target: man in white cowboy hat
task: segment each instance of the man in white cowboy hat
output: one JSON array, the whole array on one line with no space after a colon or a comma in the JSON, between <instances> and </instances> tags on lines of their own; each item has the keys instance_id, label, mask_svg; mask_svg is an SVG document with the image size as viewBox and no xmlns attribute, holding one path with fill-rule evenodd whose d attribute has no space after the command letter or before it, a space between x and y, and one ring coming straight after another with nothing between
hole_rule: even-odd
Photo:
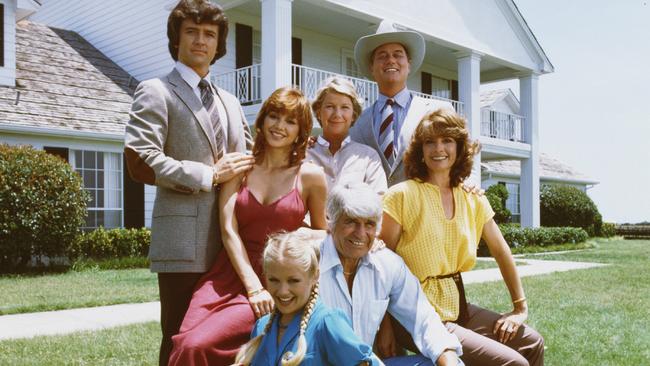
<instances>
[{"instance_id":1,"label":"man in white cowboy hat","mask_svg":"<svg viewBox=\"0 0 650 366\"><path fill-rule=\"evenodd\" d=\"M412 94L407 87L407 79L410 73L418 70L422 63L425 51L425 41L419 33L403 29L388 20L384 20L380 24L375 34L360 37L355 46L355 59L361 72L378 83L379 96L376 102L365 109L350 131L351 139L374 148L380 156L390 186L405 180L402 158L410 140L411 136L421 119L427 112L443 108L454 109L450 103L437 100L421 98Z\"/></svg>"}]
</instances>

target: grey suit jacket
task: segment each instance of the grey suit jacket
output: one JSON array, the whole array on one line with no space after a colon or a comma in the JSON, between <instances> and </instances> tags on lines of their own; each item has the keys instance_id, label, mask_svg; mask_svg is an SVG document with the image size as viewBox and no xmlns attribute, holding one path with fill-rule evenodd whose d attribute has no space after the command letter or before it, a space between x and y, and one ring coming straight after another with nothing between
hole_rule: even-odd
<instances>
[{"instance_id":1,"label":"grey suit jacket","mask_svg":"<svg viewBox=\"0 0 650 366\"><path fill-rule=\"evenodd\" d=\"M397 157L392 166L390 166L388 160L384 157L383 153L380 149L378 140L374 132L373 122L374 118L373 109L374 104L366 108L362 113L351 129L349 134L352 140L369 146L376 150L381 159L382 163L388 182L389 187L407 179L404 172L403 157L404 153L411 141L412 135L422 118L429 112L442 108L454 110L451 103L439 100L427 99L413 95L411 103L400 131L399 142L399 149L397 152Z\"/></svg>"},{"instance_id":2,"label":"grey suit jacket","mask_svg":"<svg viewBox=\"0 0 650 366\"><path fill-rule=\"evenodd\" d=\"M217 161L216 141L208 113L190 87L175 69L165 77L147 80L141 83L136 90L125 135L125 155L130 175L137 181L158 186L153 210L151 244L149 254L152 272L205 272L210 268L221 245L216 189L206 192L200 190L206 166L212 168ZM217 93L225 107L227 122L227 141L226 152L244 152L246 148L245 132L250 136L244 114L236 97L218 88Z\"/></svg>"}]
</instances>

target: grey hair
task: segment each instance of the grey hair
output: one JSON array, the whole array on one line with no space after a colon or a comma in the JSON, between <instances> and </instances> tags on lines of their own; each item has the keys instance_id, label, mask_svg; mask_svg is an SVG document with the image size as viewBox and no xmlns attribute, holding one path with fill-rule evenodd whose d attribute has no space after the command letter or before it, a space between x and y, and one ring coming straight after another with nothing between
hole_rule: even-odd
<instances>
[{"instance_id":1,"label":"grey hair","mask_svg":"<svg viewBox=\"0 0 650 366\"><path fill-rule=\"evenodd\" d=\"M323 125L319 119L319 111L328 92L335 92L347 96L351 99L353 112L352 126L361 113L363 108L364 100L359 97L356 91L356 89L353 83L347 79L335 76L334 77L330 77L323 81L322 85L317 92L315 100L312 103L312 110L321 127Z\"/></svg>"},{"instance_id":2,"label":"grey hair","mask_svg":"<svg viewBox=\"0 0 650 366\"><path fill-rule=\"evenodd\" d=\"M380 196L371 187L365 183L347 183L349 184L335 186L329 193L327 201L327 213L330 229L331 230L343 214L349 217L354 218L372 219L376 220L378 231L380 226L382 215L382 204Z\"/></svg>"}]
</instances>

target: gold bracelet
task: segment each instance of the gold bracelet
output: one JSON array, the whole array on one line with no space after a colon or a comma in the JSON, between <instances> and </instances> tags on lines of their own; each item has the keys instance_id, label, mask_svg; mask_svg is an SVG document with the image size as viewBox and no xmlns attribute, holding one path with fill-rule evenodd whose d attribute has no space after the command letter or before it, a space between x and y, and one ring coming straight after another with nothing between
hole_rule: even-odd
<instances>
[{"instance_id":1,"label":"gold bracelet","mask_svg":"<svg viewBox=\"0 0 650 366\"><path fill-rule=\"evenodd\" d=\"M262 292L265 290L263 287L252 291L248 291L247 294L247 295L249 298L261 293Z\"/></svg>"},{"instance_id":2,"label":"gold bracelet","mask_svg":"<svg viewBox=\"0 0 650 366\"><path fill-rule=\"evenodd\" d=\"M516 304L520 302L526 301L526 297L523 297L516 300L513 300L512 303L515 304Z\"/></svg>"}]
</instances>

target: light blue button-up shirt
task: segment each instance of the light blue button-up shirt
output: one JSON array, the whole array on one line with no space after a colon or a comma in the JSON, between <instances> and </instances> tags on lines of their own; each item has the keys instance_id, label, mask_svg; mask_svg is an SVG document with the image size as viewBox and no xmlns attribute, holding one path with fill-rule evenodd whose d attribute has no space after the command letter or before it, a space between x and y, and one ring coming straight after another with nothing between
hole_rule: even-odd
<instances>
[{"instance_id":1,"label":"light blue button-up shirt","mask_svg":"<svg viewBox=\"0 0 650 366\"><path fill-rule=\"evenodd\" d=\"M412 100L412 96L409 90L405 87L392 98L395 102L392 106L393 112L393 117L394 147L395 151L399 151L399 138L401 130ZM373 129L378 142L379 140L379 133L380 127L383 121L381 119L382 111L389 97L379 93L378 99L373 106L373 114L374 118L373 123Z\"/></svg>"},{"instance_id":2,"label":"light blue button-up shirt","mask_svg":"<svg viewBox=\"0 0 650 366\"><path fill-rule=\"evenodd\" d=\"M423 355L435 362L445 349L454 349L458 355L462 355L462 347L456 336L449 333L438 315L428 301L420 286L419 282L406 266L402 258L389 249L385 248L365 255L359 262L350 295L343 273L343 267L330 234L321 245L320 276L320 292L322 301L329 307L342 309L351 320L354 331L365 342L372 345L386 310L397 319L412 336L415 344Z\"/></svg>"}]
</instances>

